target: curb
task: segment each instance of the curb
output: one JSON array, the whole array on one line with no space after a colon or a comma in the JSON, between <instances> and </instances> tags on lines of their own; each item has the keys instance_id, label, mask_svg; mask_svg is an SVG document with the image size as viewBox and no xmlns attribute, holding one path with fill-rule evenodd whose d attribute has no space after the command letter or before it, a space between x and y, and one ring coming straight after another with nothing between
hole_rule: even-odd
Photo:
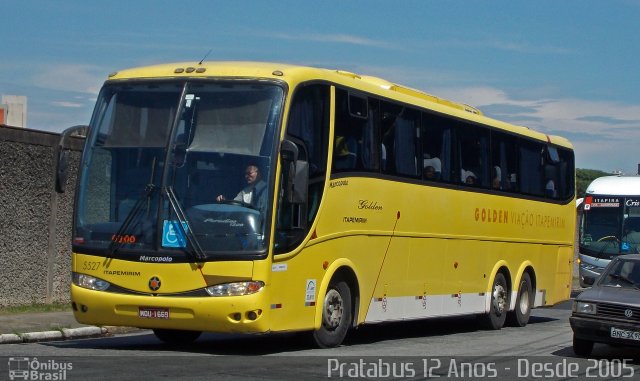
<instances>
[{"instance_id":1,"label":"curb","mask_svg":"<svg viewBox=\"0 0 640 381\"><path fill-rule=\"evenodd\" d=\"M137 330L137 328L121 327L106 327L89 326L77 328L64 328L60 330L35 332L16 334L0 334L0 344L11 344L30 343L52 341L70 340L108 336L117 333L125 333Z\"/></svg>"}]
</instances>

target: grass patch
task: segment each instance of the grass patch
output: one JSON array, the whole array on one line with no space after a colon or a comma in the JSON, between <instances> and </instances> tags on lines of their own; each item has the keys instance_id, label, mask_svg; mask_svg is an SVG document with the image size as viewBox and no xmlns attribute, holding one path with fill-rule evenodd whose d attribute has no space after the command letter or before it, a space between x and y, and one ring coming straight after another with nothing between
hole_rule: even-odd
<instances>
[{"instance_id":1,"label":"grass patch","mask_svg":"<svg viewBox=\"0 0 640 381\"><path fill-rule=\"evenodd\" d=\"M61 303L41 304L37 304L35 303L33 304L17 306L4 307L0 307L0 315L27 313L52 312L71 311L70 303Z\"/></svg>"}]
</instances>

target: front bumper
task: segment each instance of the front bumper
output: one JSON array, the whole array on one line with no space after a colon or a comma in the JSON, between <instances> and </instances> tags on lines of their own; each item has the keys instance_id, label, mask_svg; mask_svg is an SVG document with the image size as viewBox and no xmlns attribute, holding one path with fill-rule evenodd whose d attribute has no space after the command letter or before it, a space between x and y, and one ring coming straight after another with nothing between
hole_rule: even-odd
<instances>
[{"instance_id":1,"label":"front bumper","mask_svg":"<svg viewBox=\"0 0 640 381\"><path fill-rule=\"evenodd\" d=\"M612 344L635 346L640 346L640 341L636 340L611 337L611 327L624 330L640 332L640 325L636 324L612 320L604 320L588 317L572 315L570 318L570 324L575 337L585 340L601 343Z\"/></svg>"},{"instance_id":2,"label":"front bumper","mask_svg":"<svg viewBox=\"0 0 640 381\"><path fill-rule=\"evenodd\" d=\"M255 294L229 297L178 297L135 295L122 294L91 290L71 285L71 298L76 320L82 324L97 325L124 326L154 329L158 328L216 332L225 333L260 333L269 331L267 315L269 311L269 306L263 304L267 298L263 294L268 290L264 289ZM141 317L140 308L147 309L160 309L169 313L166 319L163 314L159 314L162 318Z\"/></svg>"}]
</instances>

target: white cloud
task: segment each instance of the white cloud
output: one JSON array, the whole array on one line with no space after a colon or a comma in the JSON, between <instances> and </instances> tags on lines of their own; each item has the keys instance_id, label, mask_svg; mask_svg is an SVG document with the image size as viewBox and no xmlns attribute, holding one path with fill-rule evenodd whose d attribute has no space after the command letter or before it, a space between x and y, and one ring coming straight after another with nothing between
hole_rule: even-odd
<instances>
[{"instance_id":1,"label":"white cloud","mask_svg":"<svg viewBox=\"0 0 640 381\"><path fill-rule=\"evenodd\" d=\"M101 86L106 78L105 71L98 67L86 65L56 65L58 66L46 67L41 68L39 72L32 77L32 81L34 86L50 89L85 93L94 95L98 93Z\"/></svg>"},{"instance_id":2,"label":"white cloud","mask_svg":"<svg viewBox=\"0 0 640 381\"><path fill-rule=\"evenodd\" d=\"M86 105L82 103L63 101L53 101L52 104L56 106L70 108L78 108L83 107Z\"/></svg>"},{"instance_id":3,"label":"white cloud","mask_svg":"<svg viewBox=\"0 0 640 381\"><path fill-rule=\"evenodd\" d=\"M364 46L370 46L388 48L392 48L394 45L388 42L352 35L344 34L297 34L275 33L271 37L288 40L310 41L319 42L337 43Z\"/></svg>"}]
</instances>

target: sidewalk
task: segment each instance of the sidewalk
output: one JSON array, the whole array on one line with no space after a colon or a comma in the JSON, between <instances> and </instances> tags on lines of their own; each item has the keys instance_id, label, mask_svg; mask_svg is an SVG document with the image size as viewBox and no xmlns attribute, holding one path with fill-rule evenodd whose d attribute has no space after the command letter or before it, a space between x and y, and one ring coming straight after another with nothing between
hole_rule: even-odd
<instances>
[{"instance_id":1,"label":"sidewalk","mask_svg":"<svg viewBox=\"0 0 640 381\"><path fill-rule=\"evenodd\" d=\"M0 315L0 344L47 341L74 339L90 337L98 337L135 330L135 328L121 327L99 327L86 325L78 323L75 319L72 311L63 311L61 312L20 313Z\"/></svg>"}]
</instances>

